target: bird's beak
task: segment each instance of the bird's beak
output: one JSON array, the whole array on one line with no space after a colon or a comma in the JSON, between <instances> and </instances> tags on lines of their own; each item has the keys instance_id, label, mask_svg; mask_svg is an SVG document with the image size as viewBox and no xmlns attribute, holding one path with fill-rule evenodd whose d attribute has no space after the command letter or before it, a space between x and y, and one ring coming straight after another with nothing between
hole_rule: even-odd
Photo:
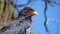
<instances>
[{"instance_id":1,"label":"bird's beak","mask_svg":"<svg viewBox=\"0 0 60 34\"><path fill-rule=\"evenodd\" d=\"M38 14L35 10L34 13L34 15L38 16Z\"/></svg>"}]
</instances>

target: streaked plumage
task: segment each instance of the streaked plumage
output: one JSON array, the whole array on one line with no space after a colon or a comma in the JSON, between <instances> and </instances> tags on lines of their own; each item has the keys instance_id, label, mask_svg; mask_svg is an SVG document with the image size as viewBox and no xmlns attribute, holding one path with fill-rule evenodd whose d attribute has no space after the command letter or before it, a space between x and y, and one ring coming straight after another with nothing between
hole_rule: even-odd
<instances>
[{"instance_id":1,"label":"streaked plumage","mask_svg":"<svg viewBox=\"0 0 60 34\"><path fill-rule=\"evenodd\" d=\"M38 14L35 12L34 11L34 10L28 7L24 7L26 8L22 8L24 9L20 11L18 17L14 20L13 20L8 24L2 28L0 30L0 34L26 34L26 30L30 27L32 21L31 17L36 14L34 14L34 13Z\"/></svg>"}]
</instances>

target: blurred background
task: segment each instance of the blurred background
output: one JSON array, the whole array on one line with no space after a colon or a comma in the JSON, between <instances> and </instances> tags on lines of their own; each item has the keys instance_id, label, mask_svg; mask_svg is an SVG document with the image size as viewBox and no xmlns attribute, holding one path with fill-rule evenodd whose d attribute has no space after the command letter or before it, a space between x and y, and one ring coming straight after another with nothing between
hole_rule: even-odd
<instances>
[{"instance_id":1,"label":"blurred background","mask_svg":"<svg viewBox=\"0 0 60 34\"><path fill-rule=\"evenodd\" d=\"M33 20L31 26L31 31L35 34L60 34L60 0L31 0L27 5L19 7L18 8L17 6L18 10L22 10L23 8L27 6L28 7L32 8L33 9L37 12L38 12L38 16L33 16L32 19ZM29 0L13 0L14 4L18 5L22 4L26 4ZM45 19L44 16L44 7L45 9L47 5L46 13L47 17L47 19L48 19L46 23L47 23L47 25L49 32L47 32L45 27L44 24ZM17 10L12 8L14 10L14 14L17 16L18 15L18 11Z\"/></svg>"}]
</instances>

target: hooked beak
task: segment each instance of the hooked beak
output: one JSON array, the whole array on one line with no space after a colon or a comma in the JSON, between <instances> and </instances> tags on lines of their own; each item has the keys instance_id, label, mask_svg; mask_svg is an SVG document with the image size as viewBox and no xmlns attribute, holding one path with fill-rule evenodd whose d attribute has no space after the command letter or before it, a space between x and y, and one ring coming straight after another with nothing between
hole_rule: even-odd
<instances>
[{"instance_id":1,"label":"hooked beak","mask_svg":"<svg viewBox=\"0 0 60 34\"><path fill-rule=\"evenodd\" d=\"M38 14L35 10L34 13L34 15L38 16Z\"/></svg>"}]
</instances>

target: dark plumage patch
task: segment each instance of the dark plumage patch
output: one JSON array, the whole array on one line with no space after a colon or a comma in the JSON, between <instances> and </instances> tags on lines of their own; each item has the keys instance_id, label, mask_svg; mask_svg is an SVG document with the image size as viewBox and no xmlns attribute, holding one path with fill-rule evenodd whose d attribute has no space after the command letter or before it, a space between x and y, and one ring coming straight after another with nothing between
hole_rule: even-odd
<instances>
[{"instance_id":1,"label":"dark plumage patch","mask_svg":"<svg viewBox=\"0 0 60 34\"><path fill-rule=\"evenodd\" d=\"M32 10L33 13L33 9L32 9L28 7L25 8L23 8L23 10L19 12L19 13L18 17L10 22L11 23L1 29L0 30L1 31L0 34L8 34L6 33L11 34L20 34L18 33L22 34L26 34L26 30L30 27L32 19L30 18L33 16L28 16L25 12L25 11L29 10L27 11ZM9 26L11 27L8 27Z\"/></svg>"}]
</instances>

